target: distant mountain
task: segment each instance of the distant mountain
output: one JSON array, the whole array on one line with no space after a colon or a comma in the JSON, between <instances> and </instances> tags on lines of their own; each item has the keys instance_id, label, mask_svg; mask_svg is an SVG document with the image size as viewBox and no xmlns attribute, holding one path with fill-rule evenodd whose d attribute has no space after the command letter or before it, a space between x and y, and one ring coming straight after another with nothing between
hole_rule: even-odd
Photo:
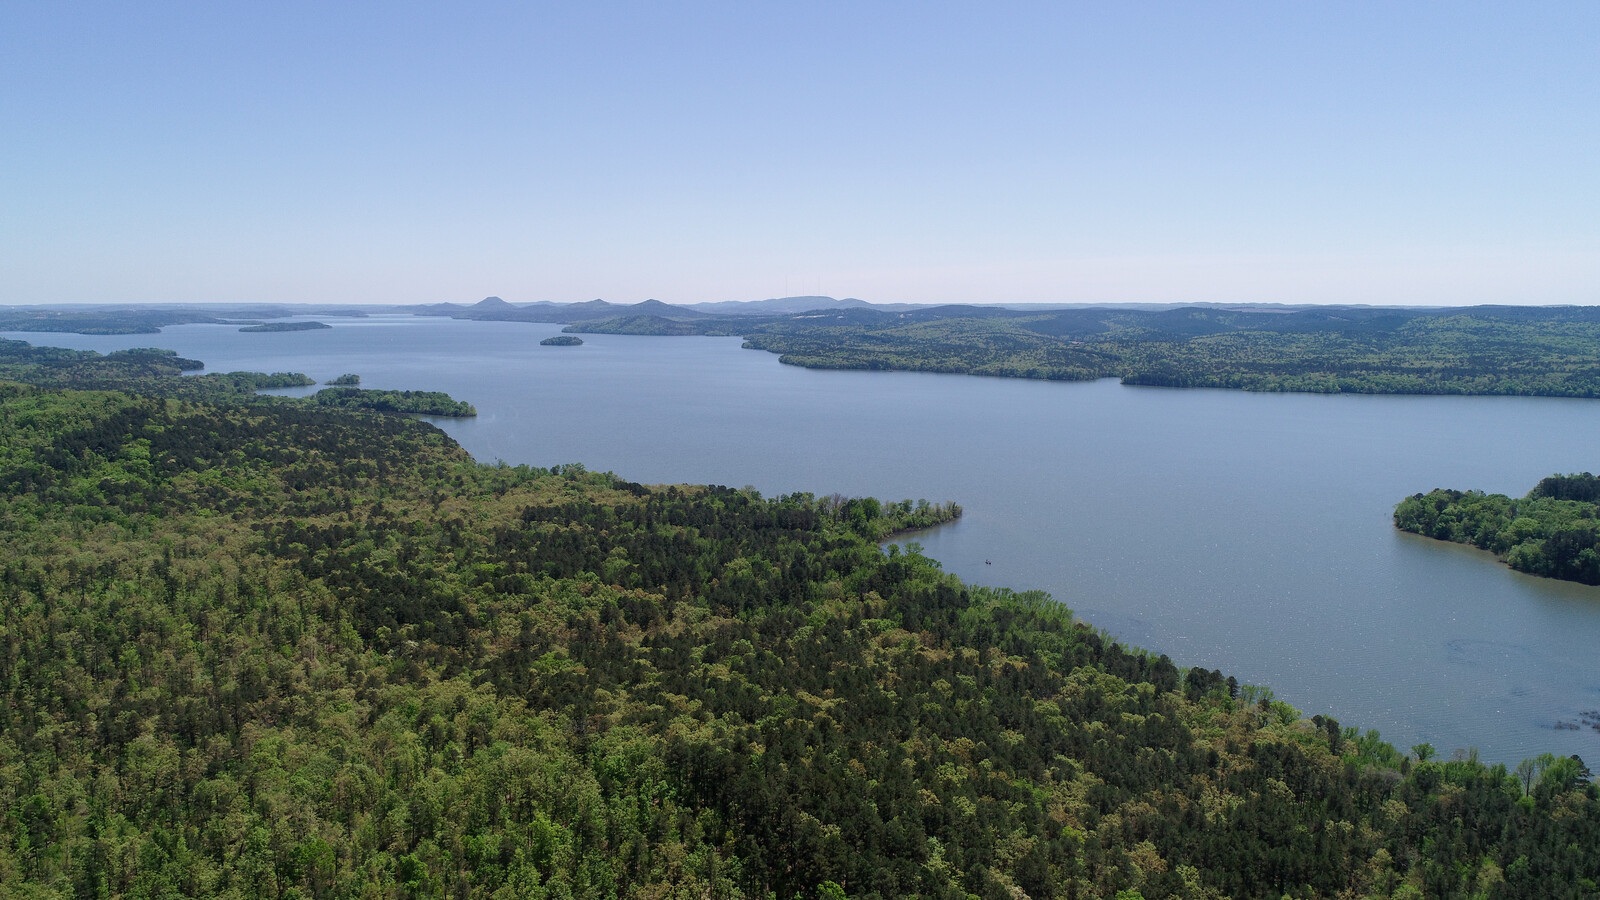
<instances>
[{"instance_id":1,"label":"distant mountain","mask_svg":"<svg viewBox=\"0 0 1600 900\"><path fill-rule=\"evenodd\" d=\"M394 307L396 312L405 313L421 316L441 316L454 317L471 307L451 302L415 305L402 305Z\"/></svg>"},{"instance_id":2,"label":"distant mountain","mask_svg":"<svg viewBox=\"0 0 1600 900\"><path fill-rule=\"evenodd\" d=\"M655 315L629 315L612 318L585 320L571 324L563 330L567 332L634 335L696 335L706 333L704 328L688 322L679 321Z\"/></svg>"},{"instance_id":3,"label":"distant mountain","mask_svg":"<svg viewBox=\"0 0 1600 900\"><path fill-rule=\"evenodd\" d=\"M419 315L433 315L482 320L568 323L624 317L651 316L681 321L701 320L713 316L782 316L815 311L874 310L885 312L901 312L930 308L930 304L891 304L875 305L856 298L837 298L822 296L799 296L750 301L723 301L676 305L651 299L635 304L617 304L598 299L575 303L554 303L545 301L529 304L512 304L494 295L469 306L455 303L442 303L396 308Z\"/></svg>"},{"instance_id":4,"label":"distant mountain","mask_svg":"<svg viewBox=\"0 0 1600 900\"><path fill-rule=\"evenodd\" d=\"M548 310L549 314L562 316L558 321L573 322L621 317L650 316L665 318L696 320L706 318L705 313L687 307L672 305L651 299L635 304L615 304L599 300L554 307Z\"/></svg>"},{"instance_id":5,"label":"distant mountain","mask_svg":"<svg viewBox=\"0 0 1600 900\"><path fill-rule=\"evenodd\" d=\"M668 317L690 315L700 319L702 315L696 315L697 311L689 307L667 304L654 299L650 299L626 308L634 315L647 315Z\"/></svg>"},{"instance_id":6,"label":"distant mountain","mask_svg":"<svg viewBox=\"0 0 1600 900\"><path fill-rule=\"evenodd\" d=\"M568 322L600 318L609 318L622 314L623 305L610 303L600 299L590 301L558 305L541 311L541 315L551 317L540 321L564 321Z\"/></svg>"},{"instance_id":7,"label":"distant mountain","mask_svg":"<svg viewBox=\"0 0 1600 900\"><path fill-rule=\"evenodd\" d=\"M824 296L795 296L797 297L774 298L756 301L729 301L686 304L687 308L701 312L722 315L770 315L795 313L826 309L830 310L870 306L867 302L854 298L837 299Z\"/></svg>"},{"instance_id":8,"label":"distant mountain","mask_svg":"<svg viewBox=\"0 0 1600 900\"><path fill-rule=\"evenodd\" d=\"M679 320L704 320L709 314L685 307L668 304L652 299L635 304L615 304L599 299L577 303L553 303L546 301L525 305L511 304L498 297L488 297L470 306L448 303L399 308L418 315L435 315L484 321L512 321L558 323L569 323L627 317L648 316Z\"/></svg>"}]
</instances>

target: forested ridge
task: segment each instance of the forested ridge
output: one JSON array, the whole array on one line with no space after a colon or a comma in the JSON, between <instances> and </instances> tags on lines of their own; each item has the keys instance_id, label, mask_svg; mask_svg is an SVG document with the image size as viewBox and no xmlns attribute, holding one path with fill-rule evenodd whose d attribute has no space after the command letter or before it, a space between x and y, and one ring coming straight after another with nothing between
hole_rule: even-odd
<instances>
[{"instance_id":1,"label":"forested ridge","mask_svg":"<svg viewBox=\"0 0 1600 900\"><path fill-rule=\"evenodd\" d=\"M723 487L643 486L572 464L548 469L478 465L435 427L406 418L280 398L251 399L228 382L150 375L129 359L122 389L106 389L120 363L81 358L74 364L102 390L73 389L60 369L11 361L0 406L0 895L35 897L1118 897L1593 897L1600 888L1600 797L1580 759L1543 757L1511 771L1464 751L1439 761L1425 744L1403 756L1375 735L1321 716L1309 721L1268 691L1117 644L1041 594L967 587L911 546L880 551L879 538L959 514L952 505L795 495L773 498Z\"/></svg>"},{"instance_id":2,"label":"forested ridge","mask_svg":"<svg viewBox=\"0 0 1600 900\"><path fill-rule=\"evenodd\" d=\"M1523 498L1473 491L1439 489L1407 498L1397 505L1394 518L1397 528L1429 537L1468 544L1493 552L1512 568L1531 574L1600 586L1600 478L1586 473L1547 476Z\"/></svg>"},{"instance_id":3,"label":"forested ridge","mask_svg":"<svg viewBox=\"0 0 1600 900\"><path fill-rule=\"evenodd\" d=\"M938 307L895 313L859 308L755 319L723 317L686 322L646 314L574 323L567 331L636 334L739 334L747 347L778 353L784 363L816 368L923 371L1073 381L1115 377L1130 385L1334 393L1480 394L1600 397L1600 307L1519 308L1486 306L1436 310L1354 307L1281 310L1191 307L1163 310L1092 308L1041 312L969 305Z\"/></svg>"}]
</instances>

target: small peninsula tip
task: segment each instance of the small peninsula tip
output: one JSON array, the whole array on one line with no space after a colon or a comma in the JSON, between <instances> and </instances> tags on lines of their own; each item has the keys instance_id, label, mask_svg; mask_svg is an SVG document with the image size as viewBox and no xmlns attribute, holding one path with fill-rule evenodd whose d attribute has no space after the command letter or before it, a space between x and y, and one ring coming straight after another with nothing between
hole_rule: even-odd
<instances>
[{"instance_id":1,"label":"small peninsula tip","mask_svg":"<svg viewBox=\"0 0 1600 900\"><path fill-rule=\"evenodd\" d=\"M1443 489L1413 495L1398 504L1393 517L1396 528L1432 538L1471 545L1491 552L1512 569L1539 576L1600 586L1600 486L1600 477L1587 472L1545 477L1522 499L1501 494Z\"/></svg>"},{"instance_id":2,"label":"small peninsula tip","mask_svg":"<svg viewBox=\"0 0 1600 900\"><path fill-rule=\"evenodd\" d=\"M463 418L477 416L476 408L469 403L456 401L444 392L379 390L344 387L333 387L320 390L312 398L316 404L339 408Z\"/></svg>"}]
</instances>

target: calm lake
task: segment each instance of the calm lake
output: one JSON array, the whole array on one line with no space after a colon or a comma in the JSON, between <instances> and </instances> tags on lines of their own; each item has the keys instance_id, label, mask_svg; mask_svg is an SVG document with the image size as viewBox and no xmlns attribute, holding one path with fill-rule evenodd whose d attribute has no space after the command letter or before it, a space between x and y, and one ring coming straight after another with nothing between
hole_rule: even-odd
<instances>
[{"instance_id":1,"label":"calm lake","mask_svg":"<svg viewBox=\"0 0 1600 900\"><path fill-rule=\"evenodd\" d=\"M588 336L580 347L538 347L562 326L402 317L324 318L332 330L244 334L232 326L178 325L159 335L113 336L3 333L30 343L100 350L156 345L206 362L209 370L301 371L321 380L356 372L365 387L442 390L478 406L477 420L435 420L479 460L546 465L575 461L637 481L751 485L768 495L797 491L960 502L966 513L958 523L915 537L930 555L967 582L1047 590L1082 617L1133 644L1272 688L1294 706L1379 732L1401 749L1428 740L1443 753L1476 746L1486 760L1512 762L1546 751L1600 760L1600 733L1578 725L1580 712L1600 708L1600 589L1517 575L1481 552L1396 532L1392 509L1403 496L1441 486L1523 495L1544 475L1600 468L1600 401L1525 398L1282 395L1124 387L1113 381L1073 384L926 374L814 371L781 365L774 354L740 349L739 338Z\"/></svg>"}]
</instances>

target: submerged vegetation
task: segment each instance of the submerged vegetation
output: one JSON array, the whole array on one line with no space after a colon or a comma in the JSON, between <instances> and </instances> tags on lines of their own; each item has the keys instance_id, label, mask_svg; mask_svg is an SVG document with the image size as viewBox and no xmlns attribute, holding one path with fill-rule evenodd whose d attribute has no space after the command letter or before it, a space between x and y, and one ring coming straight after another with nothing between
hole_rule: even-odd
<instances>
[{"instance_id":1,"label":"submerged vegetation","mask_svg":"<svg viewBox=\"0 0 1600 900\"><path fill-rule=\"evenodd\" d=\"M70 897L669 897L850 898L1591 897L1600 887L1600 795L1579 758L1538 757L1513 770L1420 745L1404 756L1374 733L1302 715L1266 690L1115 643L1042 594L964 586L911 544L879 550L881 538L959 515L956 506L797 494L766 499L750 488L642 486L576 465L539 468L478 465L435 427L414 419L231 390L228 381L152 376L138 357L77 361L99 390L69 388L60 369L10 358L0 404L0 895Z\"/></svg>"},{"instance_id":2,"label":"submerged vegetation","mask_svg":"<svg viewBox=\"0 0 1600 900\"><path fill-rule=\"evenodd\" d=\"M1514 499L1502 494L1440 489L1406 498L1397 507L1393 518L1397 528L1429 537L1472 545L1492 552L1513 569L1535 575L1600 585L1600 478L1587 473L1556 475L1543 479L1525 497Z\"/></svg>"}]
</instances>

